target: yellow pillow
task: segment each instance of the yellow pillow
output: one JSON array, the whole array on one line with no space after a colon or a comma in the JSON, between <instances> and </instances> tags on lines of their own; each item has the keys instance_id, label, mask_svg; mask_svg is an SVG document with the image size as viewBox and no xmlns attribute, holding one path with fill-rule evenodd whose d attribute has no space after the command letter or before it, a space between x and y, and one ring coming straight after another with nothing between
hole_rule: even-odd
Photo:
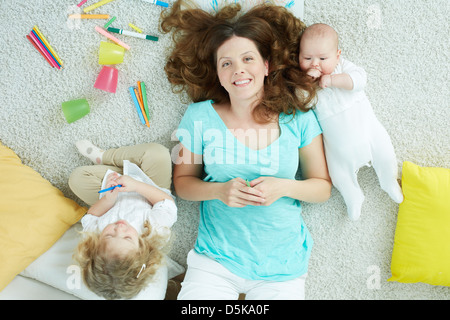
<instances>
[{"instance_id":1,"label":"yellow pillow","mask_svg":"<svg viewBox=\"0 0 450 320\"><path fill-rule=\"evenodd\" d=\"M450 286L450 169L426 167L421 167L409 162L403 162L402 187L404 195L404 201L400 204L399 209L392 256L391 267L392 277L387 281L396 281L404 283L412 283L421 282L433 285Z\"/></svg>"},{"instance_id":2,"label":"yellow pillow","mask_svg":"<svg viewBox=\"0 0 450 320\"><path fill-rule=\"evenodd\" d=\"M9 284L12 279L43 253L49 249L64 233L67 229L81 218L87 209L80 206L72 200L64 197L63 193L46 180L38 173L31 168L23 164L16 154L10 149L0 143L0 271L0 291Z\"/></svg>"}]
</instances>

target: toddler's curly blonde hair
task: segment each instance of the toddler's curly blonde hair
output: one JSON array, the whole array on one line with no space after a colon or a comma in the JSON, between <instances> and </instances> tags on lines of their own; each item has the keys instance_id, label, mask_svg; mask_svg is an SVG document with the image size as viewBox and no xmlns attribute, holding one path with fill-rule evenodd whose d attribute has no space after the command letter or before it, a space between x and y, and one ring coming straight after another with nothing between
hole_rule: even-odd
<instances>
[{"instance_id":1,"label":"toddler's curly blonde hair","mask_svg":"<svg viewBox=\"0 0 450 320\"><path fill-rule=\"evenodd\" d=\"M74 254L74 258L81 266L83 280L87 287L96 294L109 300L118 299L129 299L135 296L152 281L154 275L163 262L163 258L168 249L171 236L164 236L151 232L151 226L147 220L144 225L144 233L139 236L139 249L123 257L108 255L106 253L99 234L95 233L85 233Z\"/></svg>"}]
</instances>

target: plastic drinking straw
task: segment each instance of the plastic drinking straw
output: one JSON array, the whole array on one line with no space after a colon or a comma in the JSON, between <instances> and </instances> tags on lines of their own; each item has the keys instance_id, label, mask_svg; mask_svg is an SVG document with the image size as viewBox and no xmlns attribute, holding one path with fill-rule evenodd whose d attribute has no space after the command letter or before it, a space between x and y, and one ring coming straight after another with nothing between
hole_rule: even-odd
<instances>
[{"instance_id":1,"label":"plastic drinking straw","mask_svg":"<svg viewBox=\"0 0 450 320\"><path fill-rule=\"evenodd\" d=\"M76 5L79 7L80 7L87 2L87 0L83 0L78 4Z\"/></svg>"},{"instance_id":2,"label":"plastic drinking straw","mask_svg":"<svg viewBox=\"0 0 450 320\"><path fill-rule=\"evenodd\" d=\"M48 41L43 35L42 33L36 25L35 25L33 29L41 40L42 40L54 57L58 62L61 65L59 66L63 66L62 60L61 59L57 54L53 48L51 46Z\"/></svg>"},{"instance_id":3,"label":"plastic drinking straw","mask_svg":"<svg viewBox=\"0 0 450 320\"><path fill-rule=\"evenodd\" d=\"M146 115L142 99L142 96L140 96L137 88L135 88L135 93L137 96L140 106L142 112L145 120L146 122L147 127L150 127L149 120Z\"/></svg>"},{"instance_id":4,"label":"plastic drinking straw","mask_svg":"<svg viewBox=\"0 0 450 320\"><path fill-rule=\"evenodd\" d=\"M86 7L83 11L86 13L95 9L101 6L113 1L114 0L104 0L100 1L90 6Z\"/></svg>"},{"instance_id":5,"label":"plastic drinking straw","mask_svg":"<svg viewBox=\"0 0 450 320\"><path fill-rule=\"evenodd\" d=\"M44 43L39 37L35 31L33 29L30 33L30 34L32 33L39 42L41 45L44 51L45 54L46 52L49 56L49 58L57 64L57 66L61 67L61 65L50 51L46 45Z\"/></svg>"},{"instance_id":6,"label":"plastic drinking straw","mask_svg":"<svg viewBox=\"0 0 450 320\"><path fill-rule=\"evenodd\" d=\"M158 5L163 7L167 7L170 5L167 3L162 1L156 0L143 0L146 2Z\"/></svg>"},{"instance_id":7,"label":"plastic drinking straw","mask_svg":"<svg viewBox=\"0 0 450 320\"><path fill-rule=\"evenodd\" d=\"M131 49L130 48L130 46L124 43L120 40L115 37L102 28L96 25L95 30L98 32L114 42L119 45L123 47L127 50Z\"/></svg>"},{"instance_id":8,"label":"plastic drinking straw","mask_svg":"<svg viewBox=\"0 0 450 320\"><path fill-rule=\"evenodd\" d=\"M99 191L98 192L98 193L102 193L107 191L115 189L117 187L121 187L123 186L119 184L119 185L114 186L104 189L103 189Z\"/></svg>"},{"instance_id":9,"label":"plastic drinking straw","mask_svg":"<svg viewBox=\"0 0 450 320\"><path fill-rule=\"evenodd\" d=\"M140 107L139 103L135 94L134 89L131 85L129 88L129 90L133 101L140 119L142 123L143 124L145 125L146 123L141 110Z\"/></svg>"},{"instance_id":10,"label":"plastic drinking straw","mask_svg":"<svg viewBox=\"0 0 450 320\"><path fill-rule=\"evenodd\" d=\"M42 53L46 55L46 56L51 62L53 66L58 68L59 70L60 68L60 67L55 60L51 57L49 52L43 47L41 43L36 37L34 32L33 31L29 34L30 36L38 47L39 47Z\"/></svg>"},{"instance_id":11,"label":"plastic drinking straw","mask_svg":"<svg viewBox=\"0 0 450 320\"><path fill-rule=\"evenodd\" d=\"M69 19L109 19L110 16L106 14L71 14L70 16L69 14Z\"/></svg>"},{"instance_id":12,"label":"plastic drinking straw","mask_svg":"<svg viewBox=\"0 0 450 320\"><path fill-rule=\"evenodd\" d=\"M141 83L139 80L137 83L137 87L139 94L141 104L147 117L148 120L149 118L149 116L146 109L145 110L145 105L143 99Z\"/></svg>"},{"instance_id":13,"label":"plastic drinking straw","mask_svg":"<svg viewBox=\"0 0 450 320\"><path fill-rule=\"evenodd\" d=\"M30 36L28 35L26 35L26 37L32 44L36 49L45 59L50 65L53 69L54 65L51 62L46 56L39 48L34 42Z\"/></svg>"},{"instance_id":14,"label":"plastic drinking straw","mask_svg":"<svg viewBox=\"0 0 450 320\"><path fill-rule=\"evenodd\" d=\"M116 17L117 16L113 16L104 26L105 30L114 20L115 22Z\"/></svg>"},{"instance_id":15,"label":"plastic drinking straw","mask_svg":"<svg viewBox=\"0 0 450 320\"><path fill-rule=\"evenodd\" d=\"M37 31L31 30L30 34L32 34L34 35L36 39L41 45L44 51L44 53L46 53L48 54L50 59L56 63L60 68L61 66L61 65L55 57L50 51L44 43L39 37L36 32Z\"/></svg>"},{"instance_id":16,"label":"plastic drinking straw","mask_svg":"<svg viewBox=\"0 0 450 320\"><path fill-rule=\"evenodd\" d=\"M142 33L142 30L134 25L130 23L129 22L129 26L135 30L140 33Z\"/></svg>"},{"instance_id":17,"label":"plastic drinking straw","mask_svg":"<svg viewBox=\"0 0 450 320\"><path fill-rule=\"evenodd\" d=\"M143 115L146 122L147 127L149 127L149 122L147 117L145 113L144 107L142 102L142 98L140 96L137 88L134 88L135 94L137 98Z\"/></svg>"},{"instance_id":18,"label":"plastic drinking straw","mask_svg":"<svg viewBox=\"0 0 450 320\"><path fill-rule=\"evenodd\" d=\"M148 106L146 90L146 87L144 82L140 82L139 84L141 89L141 93L144 106L145 111L148 119L150 119Z\"/></svg>"}]
</instances>

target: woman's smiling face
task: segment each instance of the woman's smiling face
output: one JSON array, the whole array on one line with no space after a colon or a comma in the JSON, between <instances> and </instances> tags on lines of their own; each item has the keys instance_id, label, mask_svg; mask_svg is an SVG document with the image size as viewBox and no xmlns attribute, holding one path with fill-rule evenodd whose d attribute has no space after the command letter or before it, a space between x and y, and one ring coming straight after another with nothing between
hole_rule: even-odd
<instances>
[{"instance_id":1,"label":"woman's smiling face","mask_svg":"<svg viewBox=\"0 0 450 320\"><path fill-rule=\"evenodd\" d=\"M246 38L234 36L222 44L217 51L217 71L220 82L230 96L231 101L234 98L250 100L261 99L264 91L264 79L268 72L268 61L264 61L254 42Z\"/></svg>"}]
</instances>

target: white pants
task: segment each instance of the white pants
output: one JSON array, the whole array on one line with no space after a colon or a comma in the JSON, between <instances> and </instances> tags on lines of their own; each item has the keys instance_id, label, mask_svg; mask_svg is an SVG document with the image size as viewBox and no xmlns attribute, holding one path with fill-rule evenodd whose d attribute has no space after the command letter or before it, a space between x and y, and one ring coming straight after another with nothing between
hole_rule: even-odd
<instances>
[{"instance_id":1,"label":"white pants","mask_svg":"<svg viewBox=\"0 0 450 320\"><path fill-rule=\"evenodd\" d=\"M236 300L241 292L246 295L246 300L303 300L305 297L304 291L306 274L298 278L285 281L248 280L235 275L216 261L206 256L191 250L188 255L187 260L188 268L178 298L180 300Z\"/></svg>"}]
</instances>

